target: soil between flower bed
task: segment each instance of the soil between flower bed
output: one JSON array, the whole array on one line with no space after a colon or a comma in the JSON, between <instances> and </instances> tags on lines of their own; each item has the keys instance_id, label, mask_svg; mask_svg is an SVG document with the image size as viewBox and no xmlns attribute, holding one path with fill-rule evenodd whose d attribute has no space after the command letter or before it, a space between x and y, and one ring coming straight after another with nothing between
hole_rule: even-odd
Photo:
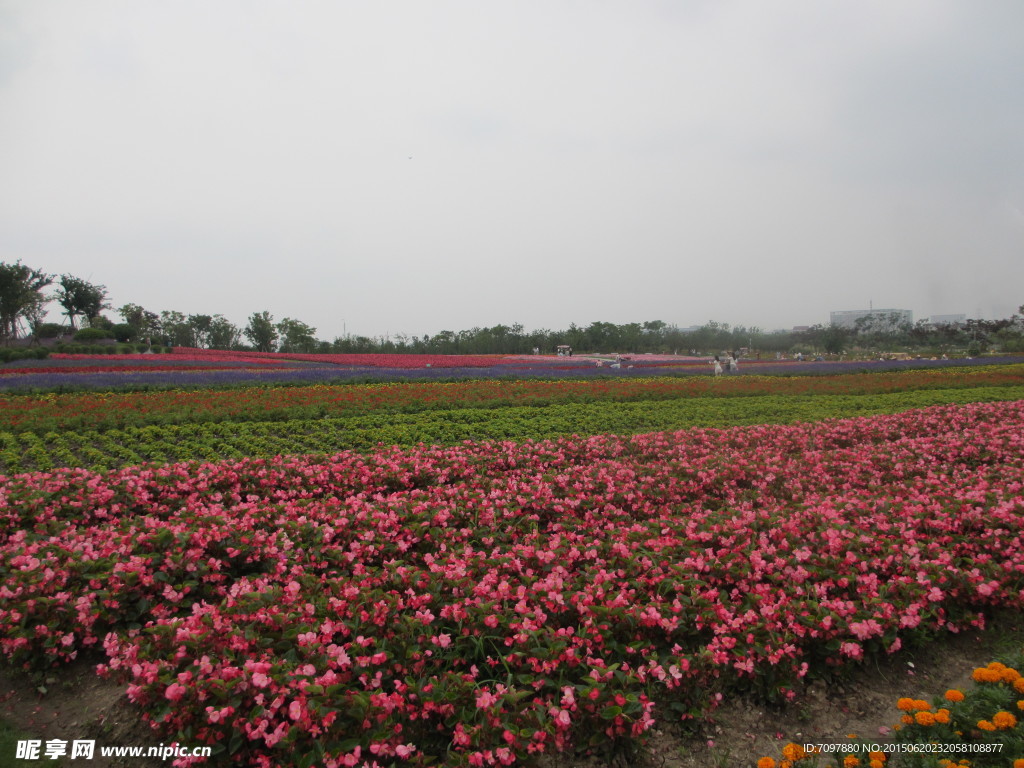
<instances>
[{"instance_id":1,"label":"soil between flower bed","mask_svg":"<svg viewBox=\"0 0 1024 768\"><path fill-rule=\"evenodd\" d=\"M0 669L0 717L15 726L29 738L44 741L54 739L67 740L69 747L73 740L96 740L95 757L87 763L95 768L140 767L140 758L102 758L99 753L100 746L157 746L162 738L139 718L139 713L127 700L124 686L99 678L95 673L95 662L81 660L63 668L54 669L47 675L46 694L38 692L39 681L15 670ZM46 760L46 764L71 765L78 763L65 758L61 761ZM0 764L13 765L14 756L0 755Z\"/></svg>"}]
</instances>

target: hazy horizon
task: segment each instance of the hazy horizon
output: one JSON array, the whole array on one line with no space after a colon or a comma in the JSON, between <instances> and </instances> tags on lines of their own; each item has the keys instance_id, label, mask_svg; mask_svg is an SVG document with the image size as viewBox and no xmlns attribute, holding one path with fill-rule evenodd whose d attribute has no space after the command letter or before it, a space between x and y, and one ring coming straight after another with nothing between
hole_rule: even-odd
<instances>
[{"instance_id":1,"label":"hazy horizon","mask_svg":"<svg viewBox=\"0 0 1024 768\"><path fill-rule=\"evenodd\" d=\"M57 0L0 5L0 259L104 283L115 307L131 301L150 309L224 315L238 326L263 309L316 326L318 337L418 335L519 322L528 330L659 320L682 328L717 321L772 330L828 322L830 310L911 308L915 320L938 314L1008 318L1024 301L1024 102L1019 93L1024 77L1024 5L1009 0L887 3L645 2L581 6L563 1L483 4L464 1L365 3L178 2Z\"/></svg>"}]
</instances>

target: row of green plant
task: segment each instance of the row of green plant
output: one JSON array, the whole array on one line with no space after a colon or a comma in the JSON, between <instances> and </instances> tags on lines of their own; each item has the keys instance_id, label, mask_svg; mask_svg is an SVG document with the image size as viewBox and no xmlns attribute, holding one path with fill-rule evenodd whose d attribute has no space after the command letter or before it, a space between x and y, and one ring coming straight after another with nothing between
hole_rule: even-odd
<instances>
[{"instance_id":1,"label":"row of green plant","mask_svg":"<svg viewBox=\"0 0 1024 768\"><path fill-rule=\"evenodd\" d=\"M49 356L50 350L43 348L16 348L2 347L0 350L0 363L5 363L23 360L38 359L44 359Z\"/></svg>"},{"instance_id":2,"label":"row of green plant","mask_svg":"<svg viewBox=\"0 0 1024 768\"><path fill-rule=\"evenodd\" d=\"M718 379L702 376L585 380L466 380L454 382L349 383L344 385L260 386L133 392L48 393L40 395L0 394L0 430L34 432L40 435L53 431L107 429L206 422L275 421L349 417L364 414L401 414L469 408L545 407L570 403L779 396L866 395L910 391L1024 386L1024 364L873 373L854 372L821 376L747 376Z\"/></svg>"},{"instance_id":3,"label":"row of green plant","mask_svg":"<svg viewBox=\"0 0 1024 768\"><path fill-rule=\"evenodd\" d=\"M56 345L53 351L68 354L132 354L150 351L157 353L172 351L170 347L152 346L142 343L93 344L75 343L70 344L62 343Z\"/></svg>"},{"instance_id":4,"label":"row of green plant","mask_svg":"<svg viewBox=\"0 0 1024 768\"><path fill-rule=\"evenodd\" d=\"M702 427L722 427L768 423L780 424L889 413L935 405L1024 399L1024 386L944 390L928 390L871 395L801 396L773 396L737 398L695 398L664 401L576 403L539 407L512 407L497 409L458 409L408 414L372 414L344 418L302 419L272 422L213 423L136 427L117 430L52 431L41 436L33 432L0 432L0 472L8 474L65 467L83 467L100 470L139 464L296 454L329 453L345 450L368 451L383 445L412 446L418 444L454 445L466 440L538 440L570 435L628 434Z\"/></svg>"}]
</instances>

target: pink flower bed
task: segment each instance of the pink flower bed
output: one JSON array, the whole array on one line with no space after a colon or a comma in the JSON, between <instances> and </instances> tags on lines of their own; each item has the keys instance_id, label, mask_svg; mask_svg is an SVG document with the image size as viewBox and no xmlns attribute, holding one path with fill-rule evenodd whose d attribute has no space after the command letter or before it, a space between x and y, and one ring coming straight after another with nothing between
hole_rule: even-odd
<instances>
[{"instance_id":1,"label":"pink flower bed","mask_svg":"<svg viewBox=\"0 0 1024 768\"><path fill-rule=\"evenodd\" d=\"M121 354L116 355L116 359L120 361L132 360L153 363L164 360L178 363L182 361L211 362L221 361L240 362L263 365L285 365L289 362L282 357L267 353L246 353L196 349L176 348L170 353L155 353ZM77 353L54 353L48 356L55 360L97 360L102 361L111 357L110 355L83 354Z\"/></svg>"},{"instance_id":2,"label":"pink flower bed","mask_svg":"<svg viewBox=\"0 0 1024 768\"><path fill-rule=\"evenodd\" d=\"M244 765L414 765L432 756L447 764L502 765L590 738L599 745L643 737L656 720L699 717L725 695L789 696L800 677L897 649L908 639L983 625L986 609L1024 604L1024 402L949 407L831 423L475 445L305 459L297 457L97 473L71 471L0 478L0 650L15 664L33 668L63 662L85 652L102 656L101 673L121 678L148 721L185 742L223 745Z\"/></svg>"},{"instance_id":3,"label":"pink flower bed","mask_svg":"<svg viewBox=\"0 0 1024 768\"><path fill-rule=\"evenodd\" d=\"M513 358L501 355L452 355L430 354L314 354L258 352L238 352L182 348L175 348L173 354L178 355L182 354L201 359L233 360L242 359L313 362L362 367L413 368L436 367L442 368L465 367L488 367L513 362Z\"/></svg>"}]
</instances>

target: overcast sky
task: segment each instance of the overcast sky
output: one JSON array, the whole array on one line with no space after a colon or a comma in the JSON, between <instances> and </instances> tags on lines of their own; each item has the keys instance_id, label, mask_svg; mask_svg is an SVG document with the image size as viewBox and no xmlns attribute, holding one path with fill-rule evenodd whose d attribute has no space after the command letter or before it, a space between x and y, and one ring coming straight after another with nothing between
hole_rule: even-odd
<instances>
[{"instance_id":1,"label":"overcast sky","mask_svg":"<svg viewBox=\"0 0 1024 768\"><path fill-rule=\"evenodd\" d=\"M328 340L340 335L424 334L520 322L526 330L659 319L685 327L713 320L768 329L827 322L831 309L912 308L916 320L939 312L1005 318L1024 302L1024 3L1014 0L832 2L417 0L359 2L0 0L0 259L104 283L115 307L131 301L149 309L224 315L241 326L254 311L304 320Z\"/></svg>"}]
</instances>

